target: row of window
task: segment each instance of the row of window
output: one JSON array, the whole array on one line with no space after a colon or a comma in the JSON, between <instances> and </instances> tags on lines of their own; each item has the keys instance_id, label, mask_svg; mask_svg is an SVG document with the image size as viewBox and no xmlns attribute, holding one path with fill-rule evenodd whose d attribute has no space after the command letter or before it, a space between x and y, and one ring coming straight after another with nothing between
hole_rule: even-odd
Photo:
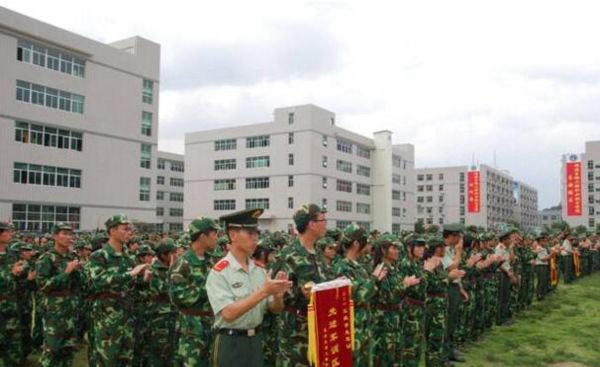
<instances>
[{"instance_id":1,"label":"row of window","mask_svg":"<svg viewBox=\"0 0 600 367\"><path fill-rule=\"evenodd\" d=\"M80 95L40 85L19 80L17 80L16 87L16 99L23 102L44 106L51 108L80 114L84 114L84 105L85 97Z\"/></svg>"},{"instance_id":2,"label":"row of window","mask_svg":"<svg viewBox=\"0 0 600 367\"><path fill-rule=\"evenodd\" d=\"M183 193L175 192L167 192L159 190L158 190L156 194L156 200L161 201L165 200L165 194L169 194L169 201L176 202L183 202Z\"/></svg>"},{"instance_id":3,"label":"row of window","mask_svg":"<svg viewBox=\"0 0 600 367\"><path fill-rule=\"evenodd\" d=\"M432 181L433 179L433 174L418 174L417 177L417 181L424 181L424 180L428 181ZM444 175L443 173L439 173L438 176L438 180L444 180Z\"/></svg>"},{"instance_id":4,"label":"row of window","mask_svg":"<svg viewBox=\"0 0 600 367\"><path fill-rule=\"evenodd\" d=\"M12 206L12 217L13 223L19 231L50 232L56 222L64 222L69 223L76 231L80 226L80 207L28 204L14 203Z\"/></svg>"},{"instance_id":5,"label":"row of window","mask_svg":"<svg viewBox=\"0 0 600 367\"><path fill-rule=\"evenodd\" d=\"M434 185L417 185L417 192L425 192L423 191L432 192L434 189ZM444 191L444 186L445 185L441 184L437 186L439 191ZM464 188L464 184L460 184L462 185L460 186Z\"/></svg>"},{"instance_id":6,"label":"row of window","mask_svg":"<svg viewBox=\"0 0 600 367\"><path fill-rule=\"evenodd\" d=\"M13 178L13 183L36 185L52 186L76 188L81 188L81 178L82 170L74 169L24 163L16 162L14 163Z\"/></svg>"},{"instance_id":7,"label":"row of window","mask_svg":"<svg viewBox=\"0 0 600 367\"><path fill-rule=\"evenodd\" d=\"M64 129L59 129L52 127L36 124L19 121L15 121L15 141L27 144L33 144L62 149L67 149L79 151L82 151L83 135L82 133Z\"/></svg>"},{"instance_id":8,"label":"row of window","mask_svg":"<svg viewBox=\"0 0 600 367\"><path fill-rule=\"evenodd\" d=\"M261 208L266 210L269 209L269 198L253 198L245 200L245 209L252 209ZM235 199L226 199L224 200L214 200L213 204L213 208L215 211L232 210L236 210L236 203Z\"/></svg>"},{"instance_id":9,"label":"row of window","mask_svg":"<svg viewBox=\"0 0 600 367\"><path fill-rule=\"evenodd\" d=\"M174 217L183 217L183 209L179 208L170 208L169 211L169 216ZM164 208L160 207L157 207L156 210L156 215L159 216L164 216Z\"/></svg>"},{"instance_id":10,"label":"row of window","mask_svg":"<svg viewBox=\"0 0 600 367\"><path fill-rule=\"evenodd\" d=\"M81 59L65 53L56 49L50 48L37 44L22 40L19 40L17 47L17 60L22 62L34 64L48 69L83 78L85 75L85 61Z\"/></svg>"},{"instance_id":11,"label":"row of window","mask_svg":"<svg viewBox=\"0 0 600 367\"><path fill-rule=\"evenodd\" d=\"M163 170L166 169L166 165L167 161L170 162L170 170L176 172L184 172L184 162L182 161L175 161L159 158L157 162L157 169Z\"/></svg>"}]
</instances>

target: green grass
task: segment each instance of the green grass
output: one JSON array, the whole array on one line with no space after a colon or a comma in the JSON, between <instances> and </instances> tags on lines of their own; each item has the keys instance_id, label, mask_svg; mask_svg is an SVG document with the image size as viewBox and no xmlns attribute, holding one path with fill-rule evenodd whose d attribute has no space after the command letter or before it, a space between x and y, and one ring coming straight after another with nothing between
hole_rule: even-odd
<instances>
[{"instance_id":1,"label":"green grass","mask_svg":"<svg viewBox=\"0 0 600 367\"><path fill-rule=\"evenodd\" d=\"M522 312L515 317L515 323L509 327L495 327L486 333L483 340L466 346L465 357L468 361L457 366L473 367L540 366L575 367L579 366L600 367L600 274L598 274L581 279L570 285L561 284L557 290L540 302L535 302L529 310Z\"/></svg>"}]
</instances>

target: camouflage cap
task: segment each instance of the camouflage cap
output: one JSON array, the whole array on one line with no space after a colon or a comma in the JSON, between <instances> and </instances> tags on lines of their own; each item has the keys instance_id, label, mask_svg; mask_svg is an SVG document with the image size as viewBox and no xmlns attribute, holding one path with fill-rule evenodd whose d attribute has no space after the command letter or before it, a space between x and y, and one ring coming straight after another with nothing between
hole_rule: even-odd
<instances>
[{"instance_id":1,"label":"camouflage cap","mask_svg":"<svg viewBox=\"0 0 600 367\"><path fill-rule=\"evenodd\" d=\"M106 228L107 230L116 226L123 224L131 224L131 222L128 218L128 217L123 214L116 214L109 218L105 223Z\"/></svg>"},{"instance_id":2,"label":"camouflage cap","mask_svg":"<svg viewBox=\"0 0 600 367\"><path fill-rule=\"evenodd\" d=\"M447 224L443 225L443 228L442 228L444 232L457 233L463 233L465 229L463 224L457 223L449 223L451 224Z\"/></svg>"},{"instance_id":3,"label":"camouflage cap","mask_svg":"<svg viewBox=\"0 0 600 367\"><path fill-rule=\"evenodd\" d=\"M64 230L73 232L72 226L65 222L56 222L52 229L52 233L55 234L59 233L59 232Z\"/></svg>"},{"instance_id":4,"label":"camouflage cap","mask_svg":"<svg viewBox=\"0 0 600 367\"><path fill-rule=\"evenodd\" d=\"M147 244L142 244L136 254L138 256L153 255L155 254L151 247Z\"/></svg>"},{"instance_id":5,"label":"camouflage cap","mask_svg":"<svg viewBox=\"0 0 600 367\"><path fill-rule=\"evenodd\" d=\"M410 241L410 244L414 246L425 246L427 242L426 240L423 236L419 235L416 235L412 237Z\"/></svg>"},{"instance_id":6,"label":"camouflage cap","mask_svg":"<svg viewBox=\"0 0 600 367\"><path fill-rule=\"evenodd\" d=\"M21 242L19 250L22 251L34 251L34 248L32 244L30 243L25 242Z\"/></svg>"},{"instance_id":7,"label":"camouflage cap","mask_svg":"<svg viewBox=\"0 0 600 367\"><path fill-rule=\"evenodd\" d=\"M77 240L74 246L74 249L80 250L81 249L87 249L91 250L92 248L91 244L87 241L81 240Z\"/></svg>"},{"instance_id":8,"label":"camouflage cap","mask_svg":"<svg viewBox=\"0 0 600 367\"><path fill-rule=\"evenodd\" d=\"M323 208L315 204L305 204L296 211L293 216L294 224L295 222L296 227L303 227L307 226L308 222L315 219L319 213L326 213L327 211Z\"/></svg>"},{"instance_id":9,"label":"camouflage cap","mask_svg":"<svg viewBox=\"0 0 600 367\"><path fill-rule=\"evenodd\" d=\"M390 245L400 246L400 242L399 242L397 237L394 235L390 233L387 233L380 235L377 239L373 241L373 245L374 247L378 247Z\"/></svg>"},{"instance_id":10,"label":"camouflage cap","mask_svg":"<svg viewBox=\"0 0 600 367\"><path fill-rule=\"evenodd\" d=\"M333 247L334 249L337 245L335 240L331 237L325 236L317 241L316 244L317 248L323 250L328 247Z\"/></svg>"},{"instance_id":11,"label":"camouflage cap","mask_svg":"<svg viewBox=\"0 0 600 367\"><path fill-rule=\"evenodd\" d=\"M433 248L446 246L442 237L438 235L430 237L427 241L428 247L429 248Z\"/></svg>"},{"instance_id":12,"label":"camouflage cap","mask_svg":"<svg viewBox=\"0 0 600 367\"><path fill-rule=\"evenodd\" d=\"M199 234L208 232L209 230L213 230L217 231L221 229L216 222L216 221L211 218L205 217L198 217L191 222L188 227L187 233L191 239Z\"/></svg>"},{"instance_id":13,"label":"camouflage cap","mask_svg":"<svg viewBox=\"0 0 600 367\"><path fill-rule=\"evenodd\" d=\"M156 246L155 245L154 252L158 255L159 255L171 252L176 250L175 240L168 238L163 240Z\"/></svg>"},{"instance_id":14,"label":"camouflage cap","mask_svg":"<svg viewBox=\"0 0 600 367\"><path fill-rule=\"evenodd\" d=\"M340 240L342 235L342 231L338 228L331 228L326 230L326 236L331 238L335 240L335 241L339 241Z\"/></svg>"},{"instance_id":15,"label":"camouflage cap","mask_svg":"<svg viewBox=\"0 0 600 367\"><path fill-rule=\"evenodd\" d=\"M217 239L217 244L219 247L223 247L230 243L229 237L227 236L222 236Z\"/></svg>"},{"instance_id":16,"label":"camouflage cap","mask_svg":"<svg viewBox=\"0 0 600 367\"><path fill-rule=\"evenodd\" d=\"M0 230L14 230L15 228L15 227L12 223L8 222L0 221Z\"/></svg>"},{"instance_id":17,"label":"camouflage cap","mask_svg":"<svg viewBox=\"0 0 600 367\"><path fill-rule=\"evenodd\" d=\"M350 224L344 228L343 233L343 240L346 241L352 241L350 242L357 241L362 242L368 240L368 235L367 231L363 228L355 224Z\"/></svg>"},{"instance_id":18,"label":"camouflage cap","mask_svg":"<svg viewBox=\"0 0 600 367\"><path fill-rule=\"evenodd\" d=\"M509 225L505 225L501 227L499 233L499 238L502 239L514 233L518 233L519 232L517 228L513 226Z\"/></svg>"}]
</instances>

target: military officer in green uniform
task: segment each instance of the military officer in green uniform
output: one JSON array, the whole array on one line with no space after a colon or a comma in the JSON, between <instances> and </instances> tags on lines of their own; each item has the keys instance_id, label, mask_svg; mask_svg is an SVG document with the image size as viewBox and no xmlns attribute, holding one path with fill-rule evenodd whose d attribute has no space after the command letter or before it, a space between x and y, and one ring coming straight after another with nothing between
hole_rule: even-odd
<instances>
[{"instance_id":1,"label":"military officer in green uniform","mask_svg":"<svg viewBox=\"0 0 600 367\"><path fill-rule=\"evenodd\" d=\"M262 367L264 363L262 344L262 336L259 328L266 311L281 312L284 306L283 295L292 285L284 272L278 272L273 280L263 268L256 266L250 257L256 249L258 240L258 220L264 209L250 209L224 216L219 219L225 223L226 231L231 241L229 253L213 267L208 276L206 289L211 306L215 315L214 331L216 336L213 344L212 367L236 367L241 363L247 367Z\"/></svg>"}]
</instances>

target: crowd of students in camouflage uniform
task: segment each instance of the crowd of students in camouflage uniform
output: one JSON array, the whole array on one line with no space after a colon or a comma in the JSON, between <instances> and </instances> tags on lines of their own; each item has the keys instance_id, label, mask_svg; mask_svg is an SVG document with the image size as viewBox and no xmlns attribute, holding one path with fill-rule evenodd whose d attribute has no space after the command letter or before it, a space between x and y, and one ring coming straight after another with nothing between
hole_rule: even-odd
<instances>
[{"instance_id":1,"label":"crowd of students in camouflage uniform","mask_svg":"<svg viewBox=\"0 0 600 367\"><path fill-rule=\"evenodd\" d=\"M306 314L310 284L343 277L351 279L355 314L355 347L354 367L417 366L423 357L427 366L447 366L463 360L458 350L464 343L476 341L491 327L509 325L514 315L530 306L534 297L540 300L557 287L559 275L566 284L600 269L600 234L587 232L573 233L566 228L560 231L523 234L516 228L507 226L496 231L450 224L437 231L398 234L370 232L353 224L343 229L326 229L325 210L311 203L300 208L294 216L296 235L279 232L261 234L253 259L254 263L275 273L283 270L295 285L285 297L285 311L266 315L259 331L264 344L265 367L291 367L306 366L307 321ZM76 349L87 343L89 366L210 366L213 316L204 286L210 269L228 252L228 239L212 219L200 218L193 221L185 234L159 233L136 234L131 222L121 214L107 219L105 232L75 234L67 223L57 223L51 233L43 236L16 232L10 223L0 222L0 366L20 366L32 352L40 352L39 364L43 366L71 366Z\"/></svg>"}]
</instances>

